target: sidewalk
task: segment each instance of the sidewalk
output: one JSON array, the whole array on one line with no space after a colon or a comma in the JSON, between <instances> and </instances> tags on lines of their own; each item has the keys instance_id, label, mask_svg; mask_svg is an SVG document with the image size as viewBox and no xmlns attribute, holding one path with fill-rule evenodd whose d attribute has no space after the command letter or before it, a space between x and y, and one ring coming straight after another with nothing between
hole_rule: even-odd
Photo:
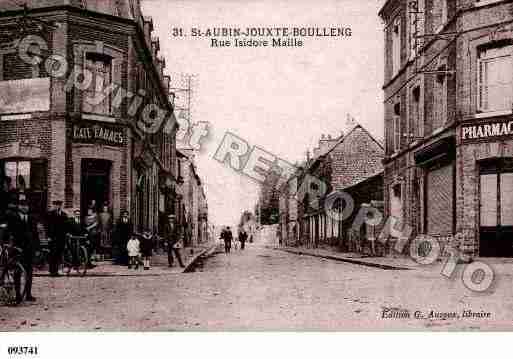
<instances>
[{"instance_id":1,"label":"sidewalk","mask_svg":"<svg viewBox=\"0 0 513 359\"><path fill-rule=\"evenodd\" d=\"M411 270L434 271L440 271L445 262L445 258L430 265L423 265L416 262L410 258L405 256L387 257L374 257L357 253L344 253L333 250L322 248L286 247L266 246L269 248L286 252L298 255L305 255L327 259L362 265L379 268L386 270ZM489 265L493 270L496 275L513 275L513 258L476 258L475 261L483 262ZM460 263L457 267L463 267L467 264Z\"/></svg>"},{"instance_id":2,"label":"sidewalk","mask_svg":"<svg viewBox=\"0 0 513 359\"><path fill-rule=\"evenodd\" d=\"M97 262L95 268L87 270L86 277L138 276L158 276L184 273L187 268L192 264L202 255L216 247L216 243L208 243L192 248L185 248L181 250L181 256L185 267L183 268L179 266L175 256L174 267L168 267L168 261L167 254L159 253L152 256L150 270L144 270L141 265L138 270L130 269L126 266L115 265L110 261ZM35 270L34 275L39 277L44 276L48 276L48 270L45 269L40 271ZM77 274L72 271L72 276Z\"/></svg>"},{"instance_id":3,"label":"sidewalk","mask_svg":"<svg viewBox=\"0 0 513 359\"><path fill-rule=\"evenodd\" d=\"M270 247L276 250L279 250L298 255L305 255L357 264L375 267L387 270L400 270L417 269L422 266L407 257L374 257L357 253L349 252L345 253L323 248L290 247L281 246L283 247Z\"/></svg>"}]
</instances>

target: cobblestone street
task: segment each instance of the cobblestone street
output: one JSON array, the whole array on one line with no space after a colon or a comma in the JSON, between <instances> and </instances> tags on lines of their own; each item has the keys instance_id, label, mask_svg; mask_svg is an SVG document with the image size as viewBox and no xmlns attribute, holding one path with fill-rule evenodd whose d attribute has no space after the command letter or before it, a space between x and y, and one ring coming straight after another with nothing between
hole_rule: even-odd
<instances>
[{"instance_id":1,"label":"cobblestone street","mask_svg":"<svg viewBox=\"0 0 513 359\"><path fill-rule=\"evenodd\" d=\"M115 273L55 279L44 276L36 276L34 293L38 298L37 304L25 304L19 307L0 307L0 321L2 330L40 331L51 330L155 330L159 331L188 330L356 330L431 329L435 330L510 329L513 318L513 300L509 274L501 272L493 293L477 294L466 289L458 278L449 280L442 277L436 269L389 270L290 253L254 244L244 251L236 251L228 255L218 251L204 261L190 274L158 267L149 272ZM431 310L441 313L485 310L491 313L491 319L414 319L413 314L416 309L426 314ZM383 309L409 310L412 318L383 319Z\"/></svg>"}]
</instances>

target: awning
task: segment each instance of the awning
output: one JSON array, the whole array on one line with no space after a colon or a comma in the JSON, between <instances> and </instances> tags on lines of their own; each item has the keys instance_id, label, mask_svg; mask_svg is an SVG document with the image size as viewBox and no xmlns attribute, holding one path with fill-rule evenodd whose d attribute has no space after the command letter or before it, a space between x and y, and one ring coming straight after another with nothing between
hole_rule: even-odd
<instances>
[{"instance_id":1,"label":"awning","mask_svg":"<svg viewBox=\"0 0 513 359\"><path fill-rule=\"evenodd\" d=\"M446 137L439 140L421 149L414 154L415 164L418 166L424 166L429 164L437 160L454 158L455 150L455 139L452 135L451 137Z\"/></svg>"}]
</instances>

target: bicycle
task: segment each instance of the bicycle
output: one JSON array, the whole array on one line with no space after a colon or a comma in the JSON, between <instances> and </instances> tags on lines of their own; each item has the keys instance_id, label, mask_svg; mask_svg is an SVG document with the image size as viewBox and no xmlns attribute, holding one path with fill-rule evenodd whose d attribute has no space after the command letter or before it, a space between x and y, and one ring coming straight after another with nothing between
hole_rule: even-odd
<instances>
[{"instance_id":1,"label":"bicycle","mask_svg":"<svg viewBox=\"0 0 513 359\"><path fill-rule=\"evenodd\" d=\"M67 234L65 244L62 261L62 269L63 273L70 277L72 270L75 270L82 277L86 275L88 266L88 253L86 245L88 245L88 236L76 236Z\"/></svg>"},{"instance_id":2,"label":"bicycle","mask_svg":"<svg viewBox=\"0 0 513 359\"><path fill-rule=\"evenodd\" d=\"M1 269L0 280L0 302L9 305L17 304L15 285L15 279L18 275L20 279L20 288L21 300L24 300L25 296L27 278L27 274L25 269L21 263L21 258L23 251L19 248L10 243L3 243L0 248L0 265Z\"/></svg>"}]
</instances>

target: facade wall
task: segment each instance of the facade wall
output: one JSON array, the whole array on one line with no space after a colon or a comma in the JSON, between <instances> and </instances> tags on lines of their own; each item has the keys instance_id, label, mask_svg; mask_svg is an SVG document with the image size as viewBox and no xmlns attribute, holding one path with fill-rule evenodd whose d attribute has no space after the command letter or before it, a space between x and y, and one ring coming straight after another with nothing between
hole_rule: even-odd
<instances>
[{"instance_id":1,"label":"facade wall","mask_svg":"<svg viewBox=\"0 0 513 359\"><path fill-rule=\"evenodd\" d=\"M34 33L43 38L50 49L42 52L43 60L50 55L62 55L69 66L66 76L49 78L49 107L43 111L30 111L30 113L0 114L0 165L16 160L35 161L33 165L39 172L40 160L46 165L41 211L48 209L53 200L64 200L66 208L87 208L88 204L84 203L84 163L91 161L102 161L109 169L103 178L108 184L103 201L109 204L116 220L122 210L129 210L138 230L158 231L159 219L164 212L170 212L174 205L175 151L176 128L170 125L157 130L155 134L145 137L132 126L142 113L129 113L129 102L125 100L118 101L112 93L108 112L88 111L84 103L85 91L90 91L94 86L84 89L66 88L74 68L81 69L104 60L105 73L111 83L124 91L146 90L141 108L148 103L154 103L167 111L172 120L172 108L168 100L169 83L163 75L164 63L158 59L158 49L148 48L147 38L151 37L152 23L141 18L139 2L128 0L124 2L86 2L85 11L78 8L78 1L67 6L61 1L27 2L28 8L63 5L37 15L43 20L57 20L60 25L54 29L47 28ZM0 84L5 85L8 81L49 77L42 64L31 66L19 59L16 51L0 55ZM12 28L20 11L3 12L0 21L0 44L5 45L12 40ZM116 132L116 136L106 140L92 135L98 129ZM0 2L0 10L16 10L5 2ZM136 18L131 17L129 11L130 4L134 7ZM98 177L98 168L90 168L91 173ZM117 16L106 16L96 12ZM86 132L78 130L87 127ZM120 4L120 13L116 8Z\"/></svg>"},{"instance_id":2,"label":"facade wall","mask_svg":"<svg viewBox=\"0 0 513 359\"><path fill-rule=\"evenodd\" d=\"M472 256L480 255L484 230L480 224L480 165L487 159L507 159L511 157L511 133L506 133L501 136L483 136L475 141L463 137L464 127L494 123L509 123L512 109L496 112L480 108L479 64L481 52L486 49L504 47L513 42L513 4L507 1L483 2L471 0L449 1L447 23L438 30L444 34L445 40L435 37L425 41L423 50L419 52L416 62L407 60L409 29L403 28L402 68L398 75L392 77L391 70L393 50L389 39L392 19L399 14L407 22L406 1L387 1L381 13L385 26L385 118L386 140L385 177L385 213L388 217L392 212L391 204L394 187L401 188L402 212L400 216L404 223L413 228L412 236L429 233L441 238L441 243L455 245ZM454 208L452 229L449 234L442 230L433 232L426 224L430 207L429 198L438 198L427 192L429 172L435 168L448 165L453 167L452 184L454 188L451 204ZM423 133L411 135L413 117L410 112L412 98L408 89L417 82L421 89L421 126ZM426 26L425 33L433 34L439 18L435 8L439 2L426 0L424 5L427 11L423 22ZM394 144L394 118L396 114L394 106L400 102L401 133L399 151ZM449 141L455 144L448 149L441 152L441 144ZM512 71L507 68L502 77L510 79ZM448 70L453 72L444 74L431 72L440 70ZM418 157L422 157L430 163L419 163ZM453 241L457 234L462 234L461 240ZM432 73L423 73L419 69Z\"/></svg>"}]
</instances>

